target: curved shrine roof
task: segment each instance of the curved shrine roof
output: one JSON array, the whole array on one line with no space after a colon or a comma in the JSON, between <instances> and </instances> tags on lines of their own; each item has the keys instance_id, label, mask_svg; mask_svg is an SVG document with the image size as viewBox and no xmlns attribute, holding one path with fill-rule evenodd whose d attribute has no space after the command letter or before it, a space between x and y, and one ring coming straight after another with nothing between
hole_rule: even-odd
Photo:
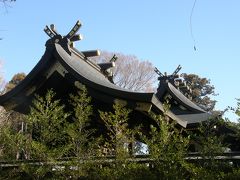
<instances>
[{"instance_id":1,"label":"curved shrine roof","mask_svg":"<svg viewBox=\"0 0 240 180\"><path fill-rule=\"evenodd\" d=\"M46 51L38 63L22 82L10 91L0 96L0 105L4 106L7 109L15 110L22 113L27 113L31 104L35 94L41 94L41 92L53 87L55 90L59 91L63 95L67 93L68 85L77 86L82 84L91 89L90 95L101 101L112 103L117 100L131 104L136 110L147 112L151 110L158 114L163 112L163 105L157 94L149 93L136 92L121 88L110 81L103 72L100 66L90 60L86 55L86 53L81 52L69 45L71 38L76 39L74 33L63 37L56 33L54 29L50 30L47 26L46 34L47 32L51 38L46 43ZM195 113L178 115L171 111L167 112L168 116L182 126L185 127L190 124L207 120L208 116L207 113L193 103L188 99L172 85L169 82L162 91L168 91L175 99L188 108L192 110ZM66 39L67 36L70 39Z\"/></svg>"}]
</instances>

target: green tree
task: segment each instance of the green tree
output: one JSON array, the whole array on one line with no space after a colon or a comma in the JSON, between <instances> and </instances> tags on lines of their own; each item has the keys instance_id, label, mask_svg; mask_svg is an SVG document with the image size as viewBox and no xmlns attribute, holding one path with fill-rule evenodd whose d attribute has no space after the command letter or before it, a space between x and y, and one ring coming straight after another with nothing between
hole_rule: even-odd
<instances>
[{"instance_id":1,"label":"green tree","mask_svg":"<svg viewBox=\"0 0 240 180\"><path fill-rule=\"evenodd\" d=\"M195 162L195 166L197 170L195 173L196 178L199 179L220 179L224 178L227 174L228 171L231 172L232 168L229 161L219 160L216 157L223 155L224 151L227 150L227 145L223 143L224 136L220 136L217 132L218 126L222 126L220 125L225 122L222 120L210 120L207 122L202 123L195 133L191 134L192 138L192 139L196 144L196 149L199 154L199 159Z\"/></svg>"},{"instance_id":2,"label":"green tree","mask_svg":"<svg viewBox=\"0 0 240 180\"><path fill-rule=\"evenodd\" d=\"M23 132L23 130L25 123L25 115L15 111L11 110L5 113L5 116L7 116L8 121L11 125L12 128L17 132ZM18 73L14 75L10 81L6 84L4 88L3 93L5 93L11 90L12 89L22 81L25 77L26 76L25 73Z\"/></svg>"},{"instance_id":3,"label":"green tree","mask_svg":"<svg viewBox=\"0 0 240 180\"><path fill-rule=\"evenodd\" d=\"M213 101L212 96L216 96L215 92L215 88L214 86L210 84L210 80L206 78L202 78L199 76L195 74L189 74L183 73L182 76L192 91L193 92L189 95L192 97L192 101L198 105L202 108L207 111L211 111L214 109L216 102L216 100L214 100Z\"/></svg>"},{"instance_id":4,"label":"green tree","mask_svg":"<svg viewBox=\"0 0 240 180\"><path fill-rule=\"evenodd\" d=\"M237 99L237 108L236 107L235 114L238 116L238 121L240 121L240 99ZM239 123L240 123L240 122Z\"/></svg>"},{"instance_id":5,"label":"green tree","mask_svg":"<svg viewBox=\"0 0 240 180\"><path fill-rule=\"evenodd\" d=\"M31 135L31 141L29 150L30 158L37 164L31 165L26 164L21 168L29 175L36 179L42 178L46 177L48 173L52 173L54 168L56 168L57 160L65 157L68 150L68 137L66 131L66 127L68 124L67 120L70 114L64 111L65 106L60 104L60 100L55 100L55 94L52 90L48 90L45 97L36 96L30 111L26 118L27 128L26 134ZM41 162L39 166L38 162Z\"/></svg>"},{"instance_id":6,"label":"green tree","mask_svg":"<svg viewBox=\"0 0 240 180\"><path fill-rule=\"evenodd\" d=\"M70 94L70 102L73 107L73 113L72 111L73 118L72 122L68 124L66 131L70 139L68 143L69 148L69 155L73 157L72 161L69 161L65 168L68 175L76 179L80 177L88 177L90 172L89 172L96 164L91 163L92 158L97 155L98 151L98 146L100 138L95 136L94 137L95 130L91 127L90 122L92 114L92 106L90 105L91 99L87 94L87 90L84 86L80 88L76 95Z\"/></svg>"},{"instance_id":7,"label":"green tree","mask_svg":"<svg viewBox=\"0 0 240 180\"><path fill-rule=\"evenodd\" d=\"M126 108L122 105L119 103L117 103L113 105L113 112L104 112L100 111L100 116L102 120L103 120L108 132L109 143L104 145L108 147L107 149L111 151L112 155L116 155L116 159L125 157L128 153L127 154L128 148L128 144L132 143L132 132L128 127L128 122L130 110Z\"/></svg>"},{"instance_id":8,"label":"green tree","mask_svg":"<svg viewBox=\"0 0 240 180\"><path fill-rule=\"evenodd\" d=\"M26 76L26 74L22 72L23 73L18 73L13 76L11 80L7 83L4 89L4 92L7 92L11 90L12 89L22 81Z\"/></svg>"},{"instance_id":9,"label":"green tree","mask_svg":"<svg viewBox=\"0 0 240 180\"><path fill-rule=\"evenodd\" d=\"M140 134L148 146L149 151L151 160L153 159L152 165L154 168L155 174L164 179L183 179L187 178L187 175L193 173L194 170L189 163L186 162L185 158L187 153L187 149L189 145L189 137L184 137L181 129L176 128L176 124L167 117L166 114L170 106L164 103L164 115L157 115L151 114L152 118L154 119L158 126L158 127L151 125L150 136L148 137L144 135Z\"/></svg>"},{"instance_id":10,"label":"green tree","mask_svg":"<svg viewBox=\"0 0 240 180\"><path fill-rule=\"evenodd\" d=\"M71 94L70 96L70 100L71 104L73 107L73 112L74 116L73 119L73 123L69 124L67 131L67 132L71 139L71 146L73 154L74 157L78 157L80 158L85 156L84 153L86 153L88 148L86 145L89 145L91 137L95 130L89 129L90 125L90 117L92 114L92 106L90 105L91 99L87 94L87 89L83 86L82 89L78 91L76 95ZM87 152L90 153L92 152Z\"/></svg>"},{"instance_id":11,"label":"green tree","mask_svg":"<svg viewBox=\"0 0 240 180\"><path fill-rule=\"evenodd\" d=\"M108 135L102 149L104 157L103 160L108 160L108 156L110 155L114 158L112 162L108 163L100 169L96 170L99 179L144 179L149 178L153 179L154 177L147 166L143 164L138 164L130 161L133 156L135 152L131 145L135 142L134 136L136 133L136 129L129 129L128 125L129 115L132 112L120 103L113 104L113 112L104 112L100 111L100 116L104 123L107 129Z\"/></svg>"},{"instance_id":12,"label":"green tree","mask_svg":"<svg viewBox=\"0 0 240 180\"><path fill-rule=\"evenodd\" d=\"M231 108L231 109L235 114L238 118L237 121L238 122L232 122L234 121L230 122L232 121L228 122L228 123L231 128L235 130L237 139L240 141L240 99L236 99L237 101L237 107L235 108Z\"/></svg>"},{"instance_id":13,"label":"green tree","mask_svg":"<svg viewBox=\"0 0 240 180\"><path fill-rule=\"evenodd\" d=\"M0 139L2 152L1 156L1 160L15 160L20 151L24 156L21 167L16 169L19 170L17 175L24 173L26 177L35 179L50 178L61 178L65 179L71 177L69 176L76 178L88 176L90 167L95 167L90 163L90 158L98 152L98 138L93 138L94 131L89 127L90 117L92 114L92 108L90 104L91 98L87 96L86 88L83 87L76 95L70 95L70 102L73 108L72 112L68 113L65 112L65 106L60 103L60 100L55 100L55 93L51 90L47 92L46 96L42 97L36 95L31 108L30 112L26 117L25 121L26 125L24 131L18 132L17 130L10 127L3 127L0 132ZM7 175L14 174L9 172Z\"/></svg>"},{"instance_id":14,"label":"green tree","mask_svg":"<svg viewBox=\"0 0 240 180\"><path fill-rule=\"evenodd\" d=\"M29 158L29 145L31 142L29 136L27 136L24 132L24 128L18 128L12 121L11 123L11 119L7 119L1 124L0 131L0 159L1 163L5 163L13 165L16 164L20 164L17 162L21 159L25 159ZM14 166L11 168L1 168L0 171L0 177L3 179L13 179L17 177L18 177L21 172L21 170L16 166L15 168Z\"/></svg>"},{"instance_id":15,"label":"green tree","mask_svg":"<svg viewBox=\"0 0 240 180\"><path fill-rule=\"evenodd\" d=\"M12 127L10 123L7 123L2 126L1 125L0 134L0 140L1 148L0 146L1 152L0 157L3 161L7 160L9 161L13 161L13 162L19 159L20 154L21 154L25 157L27 157L26 151L27 143L28 145L28 140L24 134L23 131L18 131Z\"/></svg>"}]
</instances>

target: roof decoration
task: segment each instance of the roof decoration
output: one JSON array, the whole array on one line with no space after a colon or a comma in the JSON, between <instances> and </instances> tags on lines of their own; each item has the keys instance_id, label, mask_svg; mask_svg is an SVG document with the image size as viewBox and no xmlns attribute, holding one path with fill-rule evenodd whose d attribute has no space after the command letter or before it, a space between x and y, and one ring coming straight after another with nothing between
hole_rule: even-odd
<instances>
[{"instance_id":1,"label":"roof decoration","mask_svg":"<svg viewBox=\"0 0 240 180\"><path fill-rule=\"evenodd\" d=\"M183 93L188 99L192 100L192 89L189 87L188 82L187 82L178 74L182 67L180 66L182 65L178 65L178 66L173 73L169 75L165 72L164 74L162 73L155 67L154 71L160 76L158 77L159 83L159 89L161 85L161 84L168 83L168 82L172 84L172 85Z\"/></svg>"},{"instance_id":2,"label":"roof decoration","mask_svg":"<svg viewBox=\"0 0 240 180\"><path fill-rule=\"evenodd\" d=\"M46 44L51 43L49 44L56 43L57 43L64 47L65 51L69 53L67 54L71 54L71 52L70 48L74 48L74 42L77 41L82 40L83 38L81 34L77 34L81 26L81 24L79 19L70 31L66 36L63 36L58 33L54 24L51 24L49 28L48 24L44 29L44 32L52 39L48 40ZM81 55L82 54L86 57L100 56L100 51L98 50L91 50L89 51L81 51Z\"/></svg>"},{"instance_id":3,"label":"roof decoration","mask_svg":"<svg viewBox=\"0 0 240 180\"><path fill-rule=\"evenodd\" d=\"M166 99L168 100L171 106L170 109L172 112L180 118L186 120L190 122L192 122L188 124L192 124L201 122L210 118L211 116L212 115L207 112L206 112L194 103L191 100L191 95L192 91L190 87L188 86L186 81L178 74L181 69L181 68L180 64L173 73L169 75L167 75L166 71L164 74L160 72L157 68L155 68L155 72L159 75L158 80L159 80L159 84L156 95L158 99L162 102L166 101Z\"/></svg>"}]
</instances>

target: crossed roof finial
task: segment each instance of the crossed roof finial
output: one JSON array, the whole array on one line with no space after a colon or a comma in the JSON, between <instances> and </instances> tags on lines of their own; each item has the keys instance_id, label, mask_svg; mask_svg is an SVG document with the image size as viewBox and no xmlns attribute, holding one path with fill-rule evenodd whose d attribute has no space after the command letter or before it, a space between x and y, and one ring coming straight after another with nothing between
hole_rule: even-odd
<instances>
[{"instance_id":1,"label":"crossed roof finial","mask_svg":"<svg viewBox=\"0 0 240 180\"><path fill-rule=\"evenodd\" d=\"M82 39L82 36L79 34L77 34L78 30L80 29L81 25L79 19L70 31L66 36L63 36L57 32L56 28L54 24L51 24L49 28L48 24L44 29L44 32L51 38L47 41L46 45L51 45L55 43L57 43L61 45L65 50L67 52L70 54L72 53L70 52L74 49L75 53L77 51L73 46L73 42L77 41ZM100 51L98 50L91 50L87 51L81 51L80 53L86 57L98 56L100 55Z\"/></svg>"},{"instance_id":2,"label":"crossed roof finial","mask_svg":"<svg viewBox=\"0 0 240 180\"><path fill-rule=\"evenodd\" d=\"M188 86L186 81L183 79L181 77L180 79L178 74L182 67L180 66L182 65L178 65L178 66L175 70L171 75L167 75L166 71L164 74L162 73L155 67L154 71L159 75L158 80L160 81L159 86L161 85L161 82L166 83L164 82L169 82L182 92L187 98L191 99L192 97L192 91L190 87L191 86Z\"/></svg>"},{"instance_id":3,"label":"crossed roof finial","mask_svg":"<svg viewBox=\"0 0 240 180\"><path fill-rule=\"evenodd\" d=\"M54 24L51 24L50 27L47 25L46 26L44 29L44 31L51 39L55 39L55 42L59 42L61 41L66 42L70 42L70 45L72 45L72 42L77 41L82 39L82 36L79 34L77 34L78 30L80 29L81 25L80 21L78 20L74 26L69 33L65 36L63 36L58 33Z\"/></svg>"},{"instance_id":4,"label":"crossed roof finial","mask_svg":"<svg viewBox=\"0 0 240 180\"><path fill-rule=\"evenodd\" d=\"M178 65L178 66L174 72L173 72L171 76L173 76L177 75L177 74L181 69L182 68L181 65Z\"/></svg>"},{"instance_id":5,"label":"crossed roof finial","mask_svg":"<svg viewBox=\"0 0 240 180\"><path fill-rule=\"evenodd\" d=\"M178 65L178 66L174 72L170 75L167 75L166 71L164 74L162 73L155 67L154 71L159 75L159 79L158 77L159 80L164 79L174 79L175 77L176 75L177 77L177 74L181 69L182 68L181 65Z\"/></svg>"}]
</instances>

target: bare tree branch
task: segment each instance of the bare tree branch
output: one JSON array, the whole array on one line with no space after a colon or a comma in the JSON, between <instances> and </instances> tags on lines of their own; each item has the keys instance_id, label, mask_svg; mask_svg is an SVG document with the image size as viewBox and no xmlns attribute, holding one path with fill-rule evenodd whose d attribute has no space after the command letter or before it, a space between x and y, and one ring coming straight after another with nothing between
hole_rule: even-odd
<instances>
[{"instance_id":1,"label":"bare tree branch","mask_svg":"<svg viewBox=\"0 0 240 180\"><path fill-rule=\"evenodd\" d=\"M96 57L92 59L98 63L106 62L110 60L113 56L115 54L118 58L114 71L113 79L115 84L123 88L124 88L136 91L147 92L154 91L154 83L157 82L157 76L155 72L154 73L154 68L152 64L148 61L140 61L136 56L132 55L125 55L121 53L116 53L111 52L103 51L99 57Z\"/></svg>"},{"instance_id":2,"label":"bare tree branch","mask_svg":"<svg viewBox=\"0 0 240 180\"><path fill-rule=\"evenodd\" d=\"M10 8L11 7L9 3L16 2L16 0L0 0L0 3L2 3L6 12L8 12L8 8Z\"/></svg>"}]
</instances>

